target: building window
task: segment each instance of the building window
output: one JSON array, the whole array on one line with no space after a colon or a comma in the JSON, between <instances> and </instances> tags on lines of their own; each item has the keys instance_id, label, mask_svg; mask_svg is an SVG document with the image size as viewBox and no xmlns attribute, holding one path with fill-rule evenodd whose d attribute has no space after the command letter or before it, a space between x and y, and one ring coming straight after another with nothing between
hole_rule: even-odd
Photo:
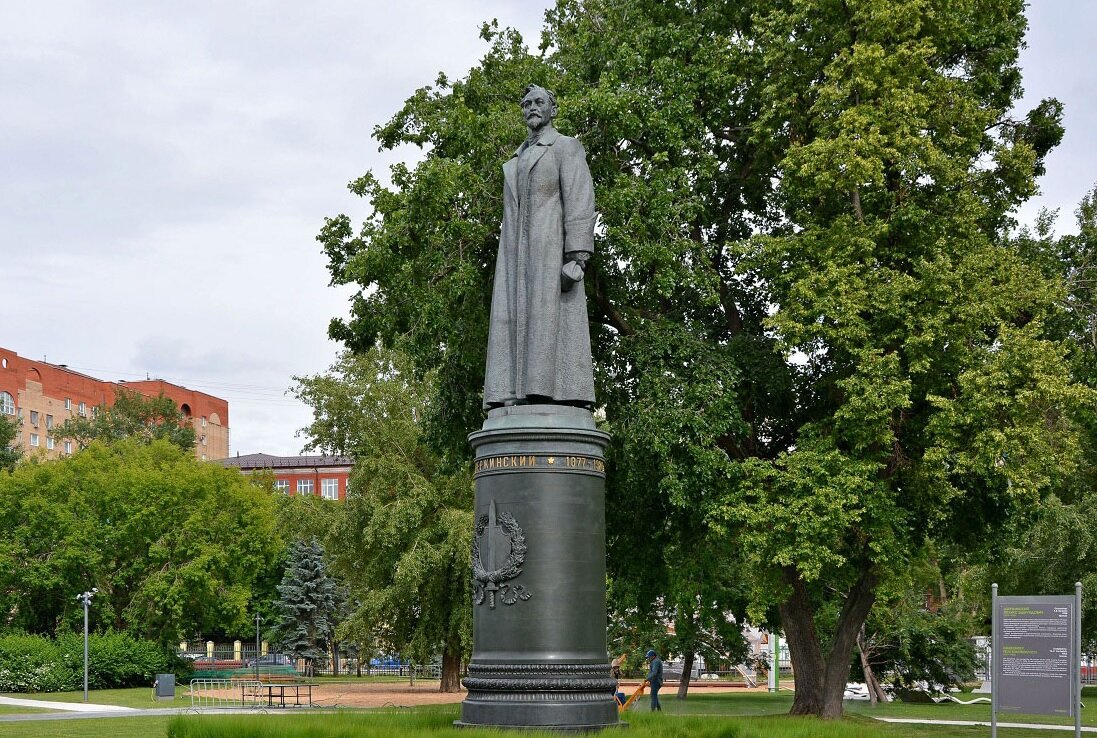
<instances>
[{"instance_id":1,"label":"building window","mask_svg":"<svg viewBox=\"0 0 1097 738\"><path fill-rule=\"evenodd\" d=\"M338 500L338 490L339 488L338 479L332 478L325 478L321 480L321 496L327 500Z\"/></svg>"},{"instance_id":2,"label":"building window","mask_svg":"<svg viewBox=\"0 0 1097 738\"><path fill-rule=\"evenodd\" d=\"M288 494L289 490L289 480L276 480L274 483L274 487L275 491L284 494Z\"/></svg>"},{"instance_id":3,"label":"building window","mask_svg":"<svg viewBox=\"0 0 1097 738\"><path fill-rule=\"evenodd\" d=\"M15 404L12 395L6 392L0 392L0 413L7 415L15 415Z\"/></svg>"},{"instance_id":4,"label":"building window","mask_svg":"<svg viewBox=\"0 0 1097 738\"><path fill-rule=\"evenodd\" d=\"M55 447L55 439L51 436L47 436L47 449L52 451Z\"/></svg>"},{"instance_id":5,"label":"building window","mask_svg":"<svg viewBox=\"0 0 1097 738\"><path fill-rule=\"evenodd\" d=\"M79 402L78 414L82 417L86 417L87 413L86 404L85 402Z\"/></svg>"},{"instance_id":6,"label":"building window","mask_svg":"<svg viewBox=\"0 0 1097 738\"><path fill-rule=\"evenodd\" d=\"M298 495L314 495L314 489L313 480L309 479L301 479L297 480L296 491Z\"/></svg>"},{"instance_id":7,"label":"building window","mask_svg":"<svg viewBox=\"0 0 1097 738\"><path fill-rule=\"evenodd\" d=\"M65 398L64 403L64 409L67 410L71 410L71 404L72 406L71 399L69 398Z\"/></svg>"},{"instance_id":8,"label":"building window","mask_svg":"<svg viewBox=\"0 0 1097 738\"><path fill-rule=\"evenodd\" d=\"M47 413L46 418L46 426L47 430L53 430L53 416Z\"/></svg>"},{"instance_id":9,"label":"building window","mask_svg":"<svg viewBox=\"0 0 1097 738\"><path fill-rule=\"evenodd\" d=\"M72 454L73 450L73 442L66 440L64 443L64 450L65 454Z\"/></svg>"},{"instance_id":10,"label":"building window","mask_svg":"<svg viewBox=\"0 0 1097 738\"><path fill-rule=\"evenodd\" d=\"M200 439L200 443L203 447L207 445L207 439L206 435L203 434Z\"/></svg>"},{"instance_id":11,"label":"building window","mask_svg":"<svg viewBox=\"0 0 1097 738\"><path fill-rule=\"evenodd\" d=\"M39 425L39 412L32 410L30 413L30 421L33 427L37 428Z\"/></svg>"},{"instance_id":12,"label":"building window","mask_svg":"<svg viewBox=\"0 0 1097 738\"><path fill-rule=\"evenodd\" d=\"M30 436L30 447L37 447L40 445L39 440L39 435L33 432Z\"/></svg>"},{"instance_id":13,"label":"building window","mask_svg":"<svg viewBox=\"0 0 1097 738\"><path fill-rule=\"evenodd\" d=\"M203 453L200 458L201 461L206 461L207 459L207 455Z\"/></svg>"},{"instance_id":14,"label":"building window","mask_svg":"<svg viewBox=\"0 0 1097 738\"><path fill-rule=\"evenodd\" d=\"M204 415L201 418L201 427L205 428L206 426L207 428L207 419Z\"/></svg>"}]
</instances>

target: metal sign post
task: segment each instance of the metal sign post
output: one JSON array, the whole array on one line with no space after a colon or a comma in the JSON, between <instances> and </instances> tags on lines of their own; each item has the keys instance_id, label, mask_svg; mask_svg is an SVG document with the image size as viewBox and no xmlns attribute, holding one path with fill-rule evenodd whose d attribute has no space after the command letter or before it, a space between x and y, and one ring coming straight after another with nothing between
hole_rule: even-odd
<instances>
[{"instance_id":1,"label":"metal sign post","mask_svg":"<svg viewBox=\"0 0 1097 738\"><path fill-rule=\"evenodd\" d=\"M1075 649L1073 655L1073 660L1075 680L1075 738L1081 738L1081 713L1082 699L1081 656L1082 584L1079 580L1075 585Z\"/></svg>"},{"instance_id":2,"label":"metal sign post","mask_svg":"<svg viewBox=\"0 0 1097 738\"><path fill-rule=\"evenodd\" d=\"M997 738L998 683L997 673L998 661L998 645L1000 640L998 610L998 583L992 583L992 638L990 678L991 682L991 738Z\"/></svg>"}]
</instances>

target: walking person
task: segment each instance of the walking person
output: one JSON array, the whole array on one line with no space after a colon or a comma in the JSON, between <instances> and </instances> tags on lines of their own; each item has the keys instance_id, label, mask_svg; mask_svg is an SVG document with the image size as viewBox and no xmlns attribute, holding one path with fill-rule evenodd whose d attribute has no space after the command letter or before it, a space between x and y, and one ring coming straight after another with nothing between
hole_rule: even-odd
<instances>
[{"instance_id":1,"label":"walking person","mask_svg":"<svg viewBox=\"0 0 1097 738\"><path fill-rule=\"evenodd\" d=\"M663 662L658 656L654 649L649 649L644 657L650 662L649 672L645 680L645 684L649 685L651 690L650 707L651 711L661 711L661 706L659 702L658 693L663 683Z\"/></svg>"}]
</instances>

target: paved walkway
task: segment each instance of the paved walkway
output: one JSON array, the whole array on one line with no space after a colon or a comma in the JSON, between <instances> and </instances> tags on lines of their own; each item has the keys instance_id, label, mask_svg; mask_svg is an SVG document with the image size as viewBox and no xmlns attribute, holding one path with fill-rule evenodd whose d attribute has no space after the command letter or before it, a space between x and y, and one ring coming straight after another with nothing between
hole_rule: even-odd
<instances>
[{"instance_id":1,"label":"paved walkway","mask_svg":"<svg viewBox=\"0 0 1097 738\"><path fill-rule=\"evenodd\" d=\"M875 717L874 719L885 722L893 723L962 726L973 726L990 727L990 721L969 721L947 720ZM1061 725L1029 723L1005 722L999 721L996 725L1001 728L1020 728L1038 730L1045 730L1074 731L1074 725ZM1081 731L1085 733L1097 733L1097 727L1082 726Z\"/></svg>"},{"instance_id":2,"label":"paved walkway","mask_svg":"<svg viewBox=\"0 0 1097 738\"><path fill-rule=\"evenodd\" d=\"M28 707L76 712L140 712L135 708L98 704L49 701L33 699L16 698L0 696L0 705Z\"/></svg>"},{"instance_id":3,"label":"paved walkway","mask_svg":"<svg viewBox=\"0 0 1097 738\"><path fill-rule=\"evenodd\" d=\"M45 708L57 711L45 713L0 714L0 723L11 722L46 721L94 718L142 717L188 714L289 714L294 710L269 710L265 708L204 708L200 709L176 707L172 708L133 708L109 705L59 702L40 700L4 697L0 695L0 705Z\"/></svg>"}]
</instances>

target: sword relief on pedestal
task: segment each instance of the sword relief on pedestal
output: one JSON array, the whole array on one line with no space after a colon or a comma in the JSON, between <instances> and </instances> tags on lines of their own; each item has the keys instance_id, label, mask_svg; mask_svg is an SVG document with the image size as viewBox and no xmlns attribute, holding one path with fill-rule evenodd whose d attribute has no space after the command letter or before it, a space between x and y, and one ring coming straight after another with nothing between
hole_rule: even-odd
<instances>
[{"instance_id":1,"label":"sword relief on pedestal","mask_svg":"<svg viewBox=\"0 0 1097 738\"><path fill-rule=\"evenodd\" d=\"M490 608L494 610L497 596L507 605L514 605L517 601L530 599L532 593L521 584L508 584L510 580L521 574L526 552L524 533L513 516L508 512L498 513L495 500L491 500L487 514L480 515L476 522L472 544L472 571L474 582L473 598L476 605L482 604L486 598ZM509 548L504 559L502 552Z\"/></svg>"}]
</instances>

